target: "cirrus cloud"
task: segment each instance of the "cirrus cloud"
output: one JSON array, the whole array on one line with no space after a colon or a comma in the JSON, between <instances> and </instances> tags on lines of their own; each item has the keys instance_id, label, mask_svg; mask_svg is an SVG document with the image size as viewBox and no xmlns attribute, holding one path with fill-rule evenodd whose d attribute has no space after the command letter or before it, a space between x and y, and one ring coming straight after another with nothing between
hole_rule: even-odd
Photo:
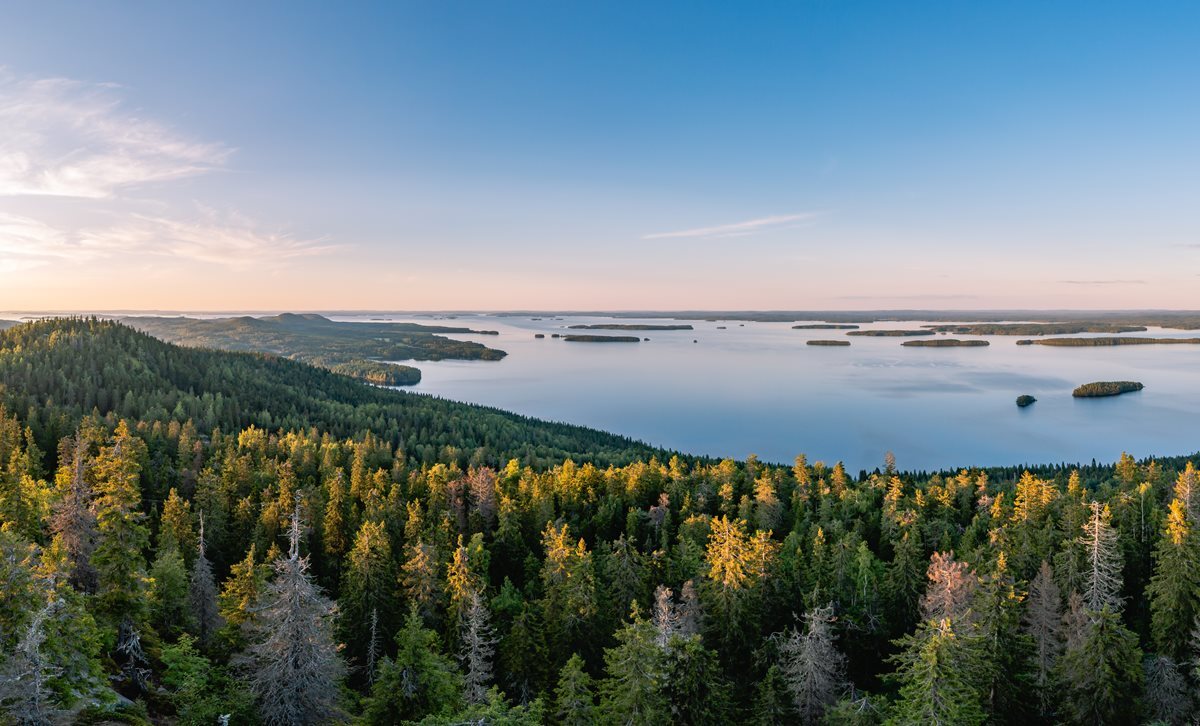
<instances>
[{"instance_id":1,"label":"cirrus cloud","mask_svg":"<svg viewBox=\"0 0 1200 726\"><path fill-rule=\"evenodd\" d=\"M113 84L91 84L64 78L22 79L0 69L0 196L22 196L33 195L103 199L117 196L123 189L197 175L221 167L232 151L223 145L192 140L162 124L125 110Z\"/></svg>"},{"instance_id":2,"label":"cirrus cloud","mask_svg":"<svg viewBox=\"0 0 1200 726\"><path fill-rule=\"evenodd\" d=\"M819 215L815 212L768 216L735 223L643 235L642 239L648 240L657 239L688 238L712 238L742 236L779 229L786 225L797 222L806 221Z\"/></svg>"}]
</instances>

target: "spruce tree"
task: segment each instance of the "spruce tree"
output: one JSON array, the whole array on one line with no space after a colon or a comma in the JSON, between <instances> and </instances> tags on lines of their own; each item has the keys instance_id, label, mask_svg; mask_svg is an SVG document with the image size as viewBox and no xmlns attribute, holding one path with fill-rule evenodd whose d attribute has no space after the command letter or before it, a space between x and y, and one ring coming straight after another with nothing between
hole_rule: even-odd
<instances>
[{"instance_id":1,"label":"spruce tree","mask_svg":"<svg viewBox=\"0 0 1200 726\"><path fill-rule=\"evenodd\" d=\"M452 713L461 706L461 679L451 659L442 653L437 633L424 627L421 617L415 605L395 638L397 649L395 658L385 658L380 664L375 682L365 703L364 720L369 724L391 724L421 720L427 716Z\"/></svg>"},{"instance_id":2,"label":"spruce tree","mask_svg":"<svg viewBox=\"0 0 1200 726\"><path fill-rule=\"evenodd\" d=\"M601 721L607 724L626 726L667 721L669 717L669 706L662 694L663 670L663 654L655 642L655 630L652 624L641 619L635 611L631 622L616 633L617 646L605 650L606 677L600 683L600 703L599 710Z\"/></svg>"},{"instance_id":3,"label":"spruce tree","mask_svg":"<svg viewBox=\"0 0 1200 726\"><path fill-rule=\"evenodd\" d=\"M1173 657L1182 657L1186 655L1192 628L1200 614L1200 544L1192 522L1188 517L1184 500L1178 499L1171 502L1163 534L1154 552L1155 570L1147 588L1152 618L1152 631L1156 645L1161 653Z\"/></svg>"},{"instance_id":4,"label":"spruce tree","mask_svg":"<svg viewBox=\"0 0 1200 726\"><path fill-rule=\"evenodd\" d=\"M217 589L207 555L203 512L201 512L196 556L188 588L188 601L195 633L201 646L208 646L223 623L219 610Z\"/></svg>"},{"instance_id":5,"label":"spruce tree","mask_svg":"<svg viewBox=\"0 0 1200 726\"><path fill-rule=\"evenodd\" d=\"M969 636L958 634L950 620L921 622L916 633L902 638L898 643L902 648L902 652L888 660L897 663L897 671L890 677L899 684L899 699L895 704L886 723L898 726L952 726L982 724L986 719L981 696L975 685L979 682L978 658L974 651L976 647Z\"/></svg>"},{"instance_id":6,"label":"spruce tree","mask_svg":"<svg viewBox=\"0 0 1200 726\"><path fill-rule=\"evenodd\" d=\"M561 670L555 691L554 716L557 724L561 726L590 726L596 721L594 688L592 680L585 670L582 658L574 653Z\"/></svg>"},{"instance_id":7,"label":"spruce tree","mask_svg":"<svg viewBox=\"0 0 1200 726\"><path fill-rule=\"evenodd\" d=\"M94 465L96 477L96 497L93 504L96 515L99 539L91 560L98 573L98 604L102 613L114 621L122 618L138 624L147 610L144 594L145 566L143 554L149 543L148 531L144 523L145 516L141 510L140 472L146 453L145 444L131 433L126 422L122 420L114 433L111 444L102 450Z\"/></svg>"},{"instance_id":8,"label":"spruce tree","mask_svg":"<svg viewBox=\"0 0 1200 726\"><path fill-rule=\"evenodd\" d=\"M1136 703L1143 677L1141 658L1136 636L1122 625L1119 616L1106 608L1099 612L1089 612L1089 620L1082 639L1067 649L1060 663L1060 678L1064 713L1071 722L1083 724L1131 723L1136 713Z\"/></svg>"}]
</instances>

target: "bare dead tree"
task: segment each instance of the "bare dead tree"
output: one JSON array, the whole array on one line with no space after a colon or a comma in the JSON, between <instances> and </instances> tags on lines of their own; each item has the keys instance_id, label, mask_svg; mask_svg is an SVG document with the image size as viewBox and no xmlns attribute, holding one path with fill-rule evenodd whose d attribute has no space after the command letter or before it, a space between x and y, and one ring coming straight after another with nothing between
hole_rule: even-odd
<instances>
[{"instance_id":1,"label":"bare dead tree","mask_svg":"<svg viewBox=\"0 0 1200 726\"><path fill-rule=\"evenodd\" d=\"M61 673L62 669L53 664L42 652L41 647L45 639L45 621L63 603L57 599L48 603L34 613L14 651L6 660L0 673L0 705L15 723L29 726L55 723L62 712L54 706L53 693L48 686L48 681Z\"/></svg>"},{"instance_id":2,"label":"bare dead tree","mask_svg":"<svg viewBox=\"0 0 1200 726\"><path fill-rule=\"evenodd\" d=\"M845 659L835 646L834 620L832 604L809 611L804 617L805 627L803 634L796 627L775 636L780 654L779 669L786 687L803 722L812 723L818 720L829 705L835 702L847 686L845 675Z\"/></svg>"},{"instance_id":3,"label":"bare dead tree","mask_svg":"<svg viewBox=\"0 0 1200 726\"><path fill-rule=\"evenodd\" d=\"M923 619L936 621L950 618L958 626L968 616L970 604L978 588L979 579L967 563L955 560L953 552L944 553L936 552L932 556L927 571L928 584L926 592L919 602Z\"/></svg>"},{"instance_id":4,"label":"bare dead tree","mask_svg":"<svg viewBox=\"0 0 1200 726\"><path fill-rule=\"evenodd\" d=\"M1177 663L1170 656L1159 655L1147 659L1144 665L1145 677L1145 701L1154 722L1183 726L1195 713L1188 683Z\"/></svg>"},{"instance_id":5,"label":"bare dead tree","mask_svg":"<svg viewBox=\"0 0 1200 726\"><path fill-rule=\"evenodd\" d=\"M496 641L490 623L490 617L486 604L478 591L472 591L467 606L460 617L460 635L462 643L462 650L460 658L465 670L463 682L463 695L468 704L484 704L488 702L488 688L493 679L492 658Z\"/></svg>"},{"instance_id":6,"label":"bare dead tree","mask_svg":"<svg viewBox=\"0 0 1200 726\"><path fill-rule=\"evenodd\" d=\"M1046 713L1049 706L1048 699L1054 695L1050 691L1050 679L1062 649L1061 633L1063 625L1062 602L1061 593L1053 578L1053 571L1047 562L1043 561L1037 575L1030 583L1027 606L1023 619L1023 629L1033 642L1037 684L1041 701L1042 712Z\"/></svg>"},{"instance_id":7,"label":"bare dead tree","mask_svg":"<svg viewBox=\"0 0 1200 726\"><path fill-rule=\"evenodd\" d=\"M496 474L491 468L483 467L471 471L467 479L468 498L471 510L478 513L486 527L490 527L494 521L497 513Z\"/></svg>"},{"instance_id":8,"label":"bare dead tree","mask_svg":"<svg viewBox=\"0 0 1200 726\"><path fill-rule=\"evenodd\" d=\"M680 594L679 613L679 636L684 637L700 634L703 622L703 612L699 597L693 581L689 579L683 583Z\"/></svg>"},{"instance_id":9,"label":"bare dead tree","mask_svg":"<svg viewBox=\"0 0 1200 726\"><path fill-rule=\"evenodd\" d=\"M655 591L655 600L651 616L656 632L655 641L659 648L665 651L668 647L672 638L682 635L681 628L681 612L672 599L672 590L660 584Z\"/></svg>"},{"instance_id":10,"label":"bare dead tree","mask_svg":"<svg viewBox=\"0 0 1200 726\"><path fill-rule=\"evenodd\" d=\"M1117 540L1117 534L1111 525L1111 516L1107 507L1098 502L1091 502L1092 515L1082 528L1084 533L1075 540L1086 550L1087 565L1083 573L1084 589L1083 595L1084 603L1089 610L1097 612L1107 607L1117 613L1122 607L1123 600L1119 595L1122 584L1122 557Z\"/></svg>"},{"instance_id":11,"label":"bare dead tree","mask_svg":"<svg viewBox=\"0 0 1200 726\"><path fill-rule=\"evenodd\" d=\"M299 502L296 503L289 530L289 554L273 562L276 576L267 586L257 611L251 644L246 654L250 664L249 683L259 702L260 711L265 721L273 726L295 726L329 723L343 716L338 706L339 683L346 671L333 636L333 622L336 615L336 605L322 594L310 576L308 558L300 556L301 531Z\"/></svg>"}]
</instances>

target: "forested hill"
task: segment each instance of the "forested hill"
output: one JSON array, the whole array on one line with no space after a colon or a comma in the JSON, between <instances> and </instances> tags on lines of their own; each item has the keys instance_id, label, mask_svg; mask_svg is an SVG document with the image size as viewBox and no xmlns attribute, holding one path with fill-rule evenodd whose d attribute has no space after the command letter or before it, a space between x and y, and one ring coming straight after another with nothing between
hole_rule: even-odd
<instances>
[{"instance_id":1,"label":"forested hill","mask_svg":"<svg viewBox=\"0 0 1200 726\"><path fill-rule=\"evenodd\" d=\"M217 428L233 432L252 425L269 430L317 429L335 437L352 437L370 431L417 462L504 463L513 457L527 464L549 464L567 457L599 464L622 463L662 452L630 439L574 425L545 422L494 409L373 387L310 365L270 355L186 348L162 342L118 322L76 318L32 322L0 332L0 403L25 417L43 450L52 451L57 441L73 431L81 415L93 412L147 422L192 421L202 434Z\"/></svg>"}]
</instances>

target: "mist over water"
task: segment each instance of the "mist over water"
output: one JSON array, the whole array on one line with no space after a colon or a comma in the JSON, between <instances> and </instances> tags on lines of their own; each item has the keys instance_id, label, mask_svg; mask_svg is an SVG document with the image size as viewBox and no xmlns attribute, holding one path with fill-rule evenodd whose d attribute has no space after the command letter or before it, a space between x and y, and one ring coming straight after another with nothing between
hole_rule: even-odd
<instances>
[{"instance_id":1,"label":"mist over water","mask_svg":"<svg viewBox=\"0 0 1200 726\"><path fill-rule=\"evenodd\" d=\"M579 317L533 320L533 316L459 315L451 319L406 315L336 316L338 320L434 323L500 331L500 336L456 335L509 352L502 361L416 362L424 378L410 390L603 429L690 453L790 462L800 452L813 461L843 461L851 471L881 466L885 452L894 451L900 468L912 470L1034 463L1113 461L1125 450L1137 456L1188 454L1200 449L1200 346L1129 346L1073 348L1015 345L1022 336L953 336L990 340L989 348L904 348L901 338L846 337L843 330L791 330L792 323L717 322ZM1075 399L1070 394L1075 385L1095 380L1138 380L1146 390L1111 398ZM693 324L693 331L567 331L568 324L609 323ZM649 337L640 343L575 343L549 337L570 332ZM1153 328L1136 336L1193 337L1193 332ZM809 339L850 339L851 347L808 347ZM919 328L920 322L868 324L862 328ZM1033 394L1038 402L1022 410L1013 401L1019 394Z\"/></svg>"}]
</instances>

